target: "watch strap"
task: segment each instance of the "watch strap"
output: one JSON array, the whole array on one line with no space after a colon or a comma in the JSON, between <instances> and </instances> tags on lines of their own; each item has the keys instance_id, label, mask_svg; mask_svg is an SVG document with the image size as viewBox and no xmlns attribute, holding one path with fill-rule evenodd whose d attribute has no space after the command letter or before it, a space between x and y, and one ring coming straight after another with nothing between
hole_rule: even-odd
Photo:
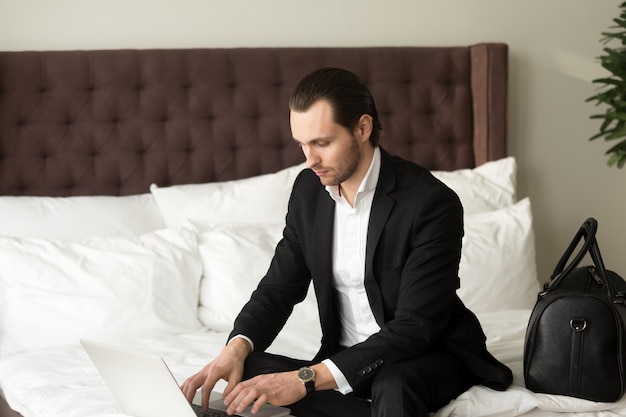
<instances>
[{"instance_id":1,"label":"watch strap","mask_svg":"<svg viewBox=\"0 0 626 417\"><path fill-rule=\"evenodd\" d=\"M309 395L315 392L315 385L314 380L311 380L306 382L305 381L304 386L305 386L307 395Z\"/></svg>"}]
</instances>

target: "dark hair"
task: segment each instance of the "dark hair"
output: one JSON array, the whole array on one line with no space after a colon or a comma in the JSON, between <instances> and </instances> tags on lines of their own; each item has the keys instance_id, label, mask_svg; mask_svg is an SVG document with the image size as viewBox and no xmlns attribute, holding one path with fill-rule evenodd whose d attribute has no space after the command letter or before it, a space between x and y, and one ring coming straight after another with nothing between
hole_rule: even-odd
<instances>
[{"instance_id":1,"label":"dark hair","mask_svg":"<svg viewBox=\"0 0 626 417\"><path fill-rule=\"evenodd\" d=\"M372 94L363 81L352 72L337 68L322 68L307 75L298 83L289 100L289 106L292 111L307 111L315 102L322 99L327 100L333 110L334 122L351 130L355 128L360 118L364 114L371 115L373 127L369 141L375 147L378 143L382 126L378 118L378 114Z\"/></svg>"}]
</instances>

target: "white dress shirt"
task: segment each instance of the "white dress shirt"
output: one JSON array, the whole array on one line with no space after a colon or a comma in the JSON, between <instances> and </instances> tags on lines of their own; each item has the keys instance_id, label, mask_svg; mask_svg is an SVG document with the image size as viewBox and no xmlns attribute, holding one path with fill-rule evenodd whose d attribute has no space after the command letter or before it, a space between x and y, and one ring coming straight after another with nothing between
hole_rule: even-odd
<instances>
[{"instance_id":1,"label":"white dress shirt","mask_svg":"<svg viewBox=\"0 0 626 417\"><path fill-rule=\"evenodd\" d=\"M369 168L355 196L353 206L342 196L340 186L327 186L326 189L336 203L334 223L333 254L333 286L338 298L339 316L342 332L340 338L340 344L346 348L365 340L380 329L374 317L364 285L365 267L365 256L368 227L372 203L380 172L380 149L376 148ZM331 360L326 359L322 362L329 368L338 385L338 390L344 394L352 391L352 387L348 383L345 377Z\"/></svg>"}]
</instances>

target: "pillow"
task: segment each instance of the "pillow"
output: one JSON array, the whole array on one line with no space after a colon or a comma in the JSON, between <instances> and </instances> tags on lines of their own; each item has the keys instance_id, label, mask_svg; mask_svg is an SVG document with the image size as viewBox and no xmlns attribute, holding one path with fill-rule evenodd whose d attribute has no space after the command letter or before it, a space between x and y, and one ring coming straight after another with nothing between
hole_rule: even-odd
<instances>
[{"instance_id":1,"label":"pillow","mask_svg":"<svg viewBox=\"0 0 626 417\"><path fill-rule=\"evenodd\" d=\"M511 206L491 212L465 216L465 230L459 272L461 286L457 293L469 309L478 315L489 312L516 309L533 309L540 288L536 268L535 245L530 200L526 198Z\"/></svg>"},{"instance_id":2,"label":"pillow","mask_svg":"<svg viewBox=\"0 0 626 417\"><path fill-rule=\"evenodd\" d=\"M0 197L0 235L6 236L48 238L70 240L76 240L97 236L109 237L139 235L162 228L164 224L153 197L148 194L120 197L108 196L46 197L6 196Z\"/></svg>"},{"instance_id":3,"label":"pillow","mask_svg":"<svg viewBox=\"0 0 626 417\"><path fill-rule=\"evenodd\" d=\"M203 265L203 276L200 286L200 295L199 318L204 325L214 330L225 331L231 330L234 321L243 306L249 299L251 294L268 270L277 243L282 237L283 225L261 224L224 224L220 225L200 225L199 230L199 250ZM311 285L305 300L296 306L285 327L286 332L300 330L304 327L310 330L316 326L319 328L319 319L316 299Z\"/></svg>"},{"instance_id":4,"label":"pillow","mask_svg":"<svg viewBox=\"0 0 626 417\"><path fill-rule=\"evenodd\" d=\"M289 199L296 176L307 166L303 163L274 173L232 181L162 187L152 184L150 190L155 199L164 221L168 227L176 227L182 224L185 219L198 220L209 224L232 223L249 223L284 224Z\"/></svg>"},{"instance_id":5,"label":"pillow","mask_svg":"<svg viewBox=\"0 0 626 417\"><path fill-rule=\"evenodd\" d=\"M488 162L473 169L464 169L453 171L433 171L432 174L457 193L463 205L465 214L474 214L508 207L516 202L516 177L517 167L515 158L509 157L498 160Z\"/></svg>"},{"instance_id":6,"label":"pillow","mask_svg":"<svg viewBox=\"0 0 626 417\"><path fill-rule=\"evenodd\" d=\"M165 223L169 227L179 227L186 219L199 220L209 224L232 223L250 223L283 224L292 187L296 177L307 166L303 163L274 173L232 181L162 187L152 184L150 189ZM463 204L466 213L479 213L509 206L516 201L516 162L513 156L496 161L490 161L476 168L453 171L433 171L433 175L457 192Z\"/></svg>"},{"instance_id":7,"label":"pillow","mask_svg":"<svg viewBox=\"0 0 626 417\"><path fill-rule=\"evenodd\" d=\"M0 354L21 349L29 349L76 343L81 338L94 338L161 333L174 333L202 328L197 317L198 289L202 266L198 255L196 234L191 230L176 231L164 229L133 238L95 238L80 242L30 238L0 237Z\"/></svg>"}]
</instances>

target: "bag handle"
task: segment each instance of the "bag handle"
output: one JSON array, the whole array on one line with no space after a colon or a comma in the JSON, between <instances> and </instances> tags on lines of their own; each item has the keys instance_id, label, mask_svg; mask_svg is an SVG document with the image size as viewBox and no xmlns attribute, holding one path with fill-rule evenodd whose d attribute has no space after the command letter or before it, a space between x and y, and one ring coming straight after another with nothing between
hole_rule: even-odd
<instances>
[{"instance_id":1,"label":"bag handle","mask_svg":"<svg viewBox=\"0 0 626 417\"><path fill-rule=\"evenodd\" d=\"M554 271L549 279L544 285L543 291L539 295L540 297L559 287L564 278L570 274L579 264L585 255L589 253L595 266L599 276L594 276L599 284L606 286L610 299L613 299L613 289L608 279L604 263L599 248L596 237L597 227L597 220L591 217L585 220L556 266ZM581 248L570 263L567 263L580 241L584 236L584 242Z\"/></svg>"}]
</instances>

